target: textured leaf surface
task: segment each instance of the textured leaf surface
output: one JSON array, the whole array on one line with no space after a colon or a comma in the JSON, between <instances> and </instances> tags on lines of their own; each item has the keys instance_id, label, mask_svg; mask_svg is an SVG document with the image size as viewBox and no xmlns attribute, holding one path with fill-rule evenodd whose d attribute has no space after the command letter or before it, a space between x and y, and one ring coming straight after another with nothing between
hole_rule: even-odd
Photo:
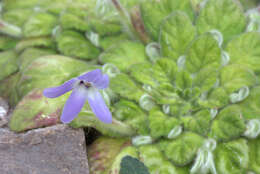
<instances>
[{"instance_id":1,"label":"textured leaf surface","mask_svg":"<svg viewBox=\"0 0 260 174\"><path fill-rule=\"evenodd\" d=\"M63 32L56 38L58 48L60 52L67 56L72 56L77 58L88 59L86 60L98 58L99 52L98 48L97 48L81 34L77 32L71 30L67 30Z\"/></svg>"},{"instance_id":2,"label":"textured leaf surface","mask_svg":"<svg viewBox=\"0 0 260 174\"><path fill-rule=\"evenodd\" d=\"M162 47L161 51L163 56L168 57L176 61L181 56L185 54L187 47L194 38L196 34L196 30L188 16L185 13L181 12L175 12L166 18L163 23L161 27L160 36L160 43Z\"/></svg>"},{"instance_id":3,"label":"textured leaf surface","mask_svg":"<svg viewBox=\"0 0 260 174\"><path fill-rule=\"evenodd\" d=\"M216 29L220 31L224 37L224 41L228 41L229 40L236 35L241 33L245 30L246 24L246 18L243 12L243 10L239 4L239 2L235 0L209 0L206 5L202 10L198 18L197 25L199 33L201 34L205 32L209 31L213 29Z\"/></svg>"},{"instance_id":4,"label":"textured leaf surface","mask_svg":"<svg viewBox=\"0 0 260 174\"><path fill-rule=\"evenodd\" d=\"M260 72L260 33L258 32L248 32L250 33L245 33L240 35L229 42L227 46L227 52L229 53L230 59L230 63L239 64L246 66L251 69L258 73Z\"/></svg>"},{"instance_id":5,"label":"textured leaf surface","mask_svg":"<svg viewBox=\"0 0 260 174\"><path fill-rule=\"evenodd\" d=\"M248 148L247 141L244 139L236 139L238 140L231 141L227 143L224 143L218 144L216 149L214 152L214 157L216 168L218 173L225 174L236 174L245 173L249 163Z\"/></svg>"},{"instance_id":6,"label":"textured leaf surface","mask_svg":"<svg viewBox=\"0 0 260 174\"><path fill-rule=\"evenodd\" d=\"M244 121L242 117L241 116L241 112L239 107L235 105L224 108L217 116L217 119L213 121L211 133L211 135L214 139L228 141L235 138L239 137L245 130L246 129Z\"/></svg>"},{"instance_id":7,"label":"textured leaf surface","mask_svg":"<svg viewBox=\"0 0 260 174\"><path fill-rule=\"evenodd\" d=\"M200 72L199 71L204 68L209 68L216 69L220 67L221 61L221 52L217 42L211 34L205 34L195 39L197 40L193 41L189 49L188 50L186 60L186 69L192 73Z\"/></svg>"},{"instance_id":8,"label":"textured leaf surface","mask_svg":"<svg viewBox=\"0 0 260 174\"><path fill-rule=\"evenodd\" d=\"M203 139L202 137L194 133L190 132L186 132L182 134L176 139L169 141L167 146L165 148L167 149L163 149L164 151L164 153L167 157L169 159L175 164L181 166L183 166L187 164L193 160L195 158L198 148L202 145Z\"/></svg>"},{"instance_id":9,"label":"textured leaf surface","mask_svg":"<svg viewBox=\"0 0 260 174\"><path fill-rule=\"evenodd\" d=\"M242 65L239 65L235 64L233 65L226 66L221 70L220 79L220 85L224 87L228 94L230 94L236 91L245 86L251 87L252 86L256 84L257 80L257 78L253 72L249 69Z\"/></svg>"},{"instance_id":10,"label":"textured leaf surface","mask_svg":"<svg viewBox=\"0 0 260 174\"><path fill-rule=\"evenodd\" d=\"M179 174L175 166L171 164L171 162L166 159L165 158L160 149L155 145L144 145L146 146L141 146L139 149L140 157L144 163L148 168L151 173L152 174L157 173L174 174Z\"/></svg>"},{"instance_id":11,"label":"textured leaf surface","mask_svg":"<svg viewBox=\"0 0 260 174\"><path fill-rule=\"evenodd\" d=\"M146 62L147 60L145 53L145 48L142 44L138 42L125 41L119 44L115 44L112 48L109 49L100 56L100 60L104 63L111 63L118 67L121 71L127 71L127 70L130 66L134 64Z\"/></svg>"}]
</instances>

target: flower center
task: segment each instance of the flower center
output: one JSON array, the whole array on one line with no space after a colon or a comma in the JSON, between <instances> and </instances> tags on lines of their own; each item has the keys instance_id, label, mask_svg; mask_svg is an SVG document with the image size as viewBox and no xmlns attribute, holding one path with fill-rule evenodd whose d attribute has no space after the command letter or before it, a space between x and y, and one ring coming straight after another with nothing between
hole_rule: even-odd
<instances>
[{"instance_id":1,"label":"flower center","mask_svg":"<svg viewBox=\"0 0 260 174\"><path fill-rule=\"evenodd\" d=\"M83 85L87 88L89 88L93 85L89 82L84 82L82 79L80 82L80 85Z\"/></svg>"}]
</instances>

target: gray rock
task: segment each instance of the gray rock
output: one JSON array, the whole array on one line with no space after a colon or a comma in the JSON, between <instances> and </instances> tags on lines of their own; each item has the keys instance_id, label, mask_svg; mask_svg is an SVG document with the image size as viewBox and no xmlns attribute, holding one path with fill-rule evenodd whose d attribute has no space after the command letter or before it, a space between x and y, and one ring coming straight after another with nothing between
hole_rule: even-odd
<instances>
[{"instance_id":1,"label":"gray rock","mask_svg":"<svg viewBox=\"0 0 260 174\"><path fill-rule=\"evenodd\" d=\"M18 134L10 131L8 129L0 128L0 174L89 174L85 140L84 133L82 129L72 129L65 125L55 125L55 126L33 130L26 133L22 133Z\"/></svg>"},{"instance_id":2,"label":"gray rock","mask_svg":"<svg viewBox=\"0 0 260 174\"><path fill-rule=\"evenodd\" d=\"M6 101L0 97L0 127L1 127L5 126L8 122L8 117L7 119L9 107Z\"/></svg>"}]
</instances>

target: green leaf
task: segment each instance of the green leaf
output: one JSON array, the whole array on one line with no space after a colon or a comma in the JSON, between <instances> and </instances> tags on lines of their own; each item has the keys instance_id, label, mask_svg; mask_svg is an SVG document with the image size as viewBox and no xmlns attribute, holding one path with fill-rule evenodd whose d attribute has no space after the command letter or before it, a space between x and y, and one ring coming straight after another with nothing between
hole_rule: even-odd
<instances>
[{"instance_id":1,"label":"green leaf","mask_svg":"<svg viewBox=\"0 0 260 174\"><path fill-rule=\"evenodd\" d=\"M260 72L260 33L258 32L249 32L247 33L241 34L241 35L231 40L228 44L226 49L229 54L230 58L230 63L236 64L240 64L244 66L247 66L248 68L253 70L258 73Z\"/></svg>"},{"instance_id":2,"label":"green leaf","mask_svg":"<svg viewBox=\"0 0 260 174\"><path fill-rule=\"evenodd\" d=\"M184 119L188 119L186 124L184 124L184 128L188 130L199 134L203 136L207 136L208 133L210 129L211 122L211 118L210 111L206 109L205 109L196 113L196 114L189 118L184 117Z\"/></svg>"},{"instance_id":3,"label":"green leaf","mask_svg":"<svg viewBox=\"0 0 260 174\"><path fill-rule=\"evenodd\" d=\"M50 14L46 13L35 13L37 14L32 14L32 15L25 23L23 28L23 32L25 37L29 37L46 36L52 34L52 31L56 24L57 24L57 20L56 17Z\"/></svg>"},{"instance_id":4,"label":"green leaf","mask_svg":"<svg viewBox=\"0 0 260 174\"><path fill-rule=\"evenodd\" d=\"M180 122L177 118L171 117L170 117L162 113L161 111L157 110L151 110L149 116L149 121L150 135L154 138L158 138L163 137L167 138L171 130L177 126L181 125L180 124Z\"/></svg>"},{"instance_id":5,"label":"green leaf","mask_svg":"<svg viewBox=\"0 0 260 174\"><path fill-rule=\"evenodd\" d=\"M175 83L177 87L183 90L189 88L193 87L192 86L192 79L190 75L187 71L179 71L177 74Z\"/></svg>"},{"instance_id":6,"label":"green leaf","mask_svg":"<svg viewBox=\"0 0 260 174\"><path fill-rule=\"evenodd\" d=\"M106 63L111 63L118 67L121 71L127 71L130 66L135 64L147 62L146 54L145 53L145 49L144 45L138 42L128 41L123 41L125 42L117 43L112 47L102 54L101 53L100 58L101 62Z\"/></svg>"},{"instance_id":7,"label":"green leaf","mask_svg":"<svg viewBox=\"0 0 260 174\"><path fill-rule=\"evenodd\" d=\"M257 80L257 78L251 70L241 65L235 64L234 65L230 65L226 66L221 70L220 79L220 84L223 88L224 87L228 94L230 94L236 91L245 86L251 87L252 86L256 84Z\"/></svg>"},{"instance_id":8,"label":"green leaf","mask_svg":"<svg viewBox=\"0 0 260 174\"><path fill-rule=\"evenodd\" d=\"M90 28L87 22L83 19L82 19L75 15L69 13L65 13L60 16L61 25L63 29L74 29L85 32L86 31L90 29Z\"/></svg>"},{"instance_id":9,"label":"green leaf","mask_svg":"<svg viewBox=\"0 0 260 174\"><path fill-rule=\"evenodd\" d=\"M161 28L160 41L162 54L163 56L171 58L176 61L180 56L184 55L190 42L193 40L196 34L196 30L189 18L185 13L178 11L167 17L162 24Z\"/></svg>"},{"instance_id":10,"label":"green leaf","mask_svg":"<svg viewBox=\"0 0 260 174\"><path fill-rule=\"evenodd\" d=\"M17 59L18 57L14 51L4 51L6 52L1 52L0 55L0 67L1 71L0 76L0 81L12 74L18 71L18 61Z\"/></svg>"},{"instance_id":11,"label":"green leaf","mask_svg":"<svg viewBox=\"0 0 260 174\"><path fill-rule=\"evenodd\" d=\"M209 93L207 103L208 101L208 105L205 107L214 108L220 108L225 106L229 104L229 95L225 89L226 88L220 87L218 87L214 89Z\"/></svg>"},{"instance_id":12,"label":"green leaf","mask_svg":"<svg viewBox=\"0 0 260 174\"><path fill-rule=\"evenodd\" d=\"M225 174L235 174L246 173L246 170L248 166L252 161L249 162L249 157L248 153L249 147L248 149L247 141L244 139L236 139L238 140L231 141L227 143L224 143L218 144L216 149L214 152L214 159L216 167L218 173Z\"/></svg>"},{"instance_id":13,"label":"green leaf","mask_svg":"<svg viewBox=\"0 0 260 174\"><path fill-rule=\"evenodd\" d=\"M17 85L19 86L18 90L21 97L22 97L28 93L32 90L36 88L40 88L41 89L49 87L61 85L64 82L68 80L73 77L77 76L84 72L88 70L89 66L84 62L66 57L62 56L53 55L51 56L47 56L39 58L35 60L23 71L22 76Z\"/></svg>"},{"instance_id":14,"label":"green leaf","mask_svg":"<svg viewBox=\"0 0 260 174\"><path fill-rule=\"evenodd\" d=\"M232 105L228 107L227 107L220 112L217 116L215 120L213 121L211 130L210 135L213 138L219 141L228 141L232 139L236 138L243 134L246 129L246 126L244 121L240 114L242 114L239 107L236 105Z\"/></svg>"},{"instance_id":15,"label":"green leaf","mask_svg":"<svg viewBox=\"0 0 260 174\"><path fill-rule=\"evenodd\" d=\"M0 36L0 50L3 51L10 49L16 48L15 47L18 41L17 39L6 36Z\"/></svg>"},{"instance_id":16,"label":"green leaf","mask_svg":"<svg viewBox=\"0 0 260 174\"><path fill-rule=\"evenodd\" d=\"M144 164L137 159L130 156L127 156L123 158L121 164L120 174L149 174L149 173L148 169L144 166Z\"/></svg>"},{"instance_id":17,"label":"green leaf","mask_svg":"<svg viewBox=\"0 0 260 174\"><path fill-rule=\"evenodd\" d=\"M256 173L260 173L260 138L256 138L258 139L249 140L248 142L249 148L249 169L255 172Z\"/></svg>"},{"instance_id":18,"label":"green leaf","mask_svg":"<svg viewBox=\"0 0 260 174\"><path fill-rule=\"evenodd\" d=\"M37 128L54 125L58 123L61 112L62 107L65 102L67 97L68 97L68 94L65 95L61 97L54 99L48 99L42 95L42 90L33 90L22 99L15 108L15 109L10 120L9 127L12 131L19 132L31 129Z\"/></svg>"},{"instance_id":19,"label":"green leaf","mask_svg":"<svg viewBox=\"0 0 260 174\"><path fill-rule=\"evenodd\" d=\"M128 124L136 130L139 132L137 133L144 135L142 134L148 133L148 124L147 122L148 118L147 116L141 108L133 102L127 100L121 99L120 101L114 104L114 111L113 115L119 120L124 121L124 123Z\"/></svg>"},{"instance_id":20,"label":"green leaf","mask_svg":"<svg viewBox=\"0 0 260 174\"><path fill-rule=\"evenodd\" d=\"M216 83L218 80L218 71L215 69L208 67L203 69L202 69L198 72L193 80L193 86L200 87L201 92L205 92L208 91L213 88Z\"/></svg>"},{"instance_id":21,"label":"green leaf","mask_svg":"<svg viewBox=\"0 0 260 174\"><path fill-rule=\"evenodd\" d=\"M99 136L89 147L88 145L88 160L90 173L105 174L109 173L110 168L114 161L114 160L120 152L122 148L126 147L126 145L130 143L128 139L116 138L118 139L103 136Z\"/></svg>"},{"instance_id":22,"label":"green leaf","mask_svg":"<svg viewBox=\"0 0 260 174\"><path fill-rule=\"evenodd\" d=\"M27 67L32 63L32 61L43 56L51 55L57 53L54 50L41 48L28 48L26 49L20 54L19 59L20 67L20 71L24 71L26 68Z\"/></svg>"},{"instance_id":23,"label":"green leaf","mask_svg":"<svg viewBox=\"0 0 260 174\"><path fill-rule=\"evenodd\" d=\"M134 100L137 102L139 102L140 97L143 95L143 92L130 77L125 74L121 73L110 79L110 87L114 93L115 93L121 96L122 97L132 100Z\"/></svg>"},{"instance_id":24,"label":"green leaf","mask_svg":"<svg viewBox=\"0 0 260 174\"><path fill-rule=\"evenodd\" d=\"M246 17L243 12L243 10L239 4L239 2L235 0L209 0L206 5L201 11L197 21L197 25L199 33L201 34L209 31L215 29L219 30L222 34L224 38L224 42L228 41L229 40L236 35L240 34L241 33L245 30L246 26Z\"/></svg>"},{"instance_id":25,"label":"green leaf","mask_svg":"<svg viewBox=\"0 0 260 174\"><path fill-rule=\"evenodd\" d=\"M200 36L194 41L193 41L189 49L188 50L186 60L186 67L189 72L194 73L199 72L201 69L206 68L217 69L220 67L221 63L221 51L218 45L218 43L211 34L205 34Z\"/></svg>"},{"instance_id":26,"label":"green leaf","mask_svg":"<svg viewBox=\"0 0 260 174\"><path fill-rule=\"evenodd\" d=\"M186 131L186 132L182 134L176 139L170 141L169 140L165 149L161 149L164 150L164 153L168 159L169 158L174 164L181 166L187 165L189 163L195 158L197 151L202 144L203 142L203 138L195 133L189 132Z\"/></svg>"},{"instance_id":27,"label":"green leaf","mask_svg":"<svg viewBox=\"0 0 260 174\"><path fill-rule=\"evenodd\" d=\"M177 172L179 172L173 164L172 166L172 163L166 159L159 148L155 145L144 145L146 146L141 146L139 149L140 158L148 168L151 173L155 173L172 174L180 174Z\"/></svg>"},{"instance_id":28,"label":"green leaf","mask_svg":"<svg viewBox=\"0 0 260 174\"><path fill-rule=\"evenodd\" d=\"M141 13L145 28L154 40L156 41L159 39L160 25L162 21L166 16L170 14L171 11L165 6L164 7L164 3L168 0L159 1L153 0L150 1L141 3Z\"/></svg>"},{"instance_id":29,"label":"green leaf","mask_svg":"<svg viewBox=\"0 0 260 174\"><path fill-rule=\"evenodd\" d=\"M58 35L56 39L58 48L58 50L62 53L67 56L71 56L83 59L87 59L88 60L97 58L100 52L98 48L97 48L80 33L71 30L67 30Z\"/></svg>"},{"instance_id":30,"label":"green leaf","mask_svg":"<svg viewBox=\"0 0 260 174\"><path fill-rule=\"evenodd\" d=\"M241 107L241 111L245 119L255 119L260 118L260 100L259 102L260 94L260 86L255 86L257 87L252 88L250 92L249 97L247 98L241 103L238 105Z\"/></svg>"},{"instance_id":31,"label":"green leaf","mask_svg":"<svg viewBox=\"0 0 260 174\"><path fill-rule=\"evenodd\" d=\"M20 40L16 45L16 51L21 52L27 48L32 47L48 48L52 48L52 49L56 48L55 41L50 37L32 37L34 38L29 38Z\"/></svg>"},{"instance_id":32,"label":"green leaf","mask_svg":"<svg viewBox=\"0 0 260 174\"><path fill-rule=\"evenodd\" d=\"M7 22L17 26L22 27L23 25L33 12L33 9L25 9L21 8L23 9L18 9L8 10L4 12L6 13L3 13L3 20L5 20Z\"/></svg>"},{"instance_id":33,"label":"green leaf","mask_svg":"<svg viewBox=\"0 0 260 174\"><path fill-rule=\"evenodd\" d=\"M138 152L137 148L133 147L134 146L130 146L123 148L120 152L116 157L113 163L109 172L114 174L118 174L121 168L121 164L123 159L128 156L129 158L129 156L134 158L138 158Z\"/></svg>"}]
</instances>

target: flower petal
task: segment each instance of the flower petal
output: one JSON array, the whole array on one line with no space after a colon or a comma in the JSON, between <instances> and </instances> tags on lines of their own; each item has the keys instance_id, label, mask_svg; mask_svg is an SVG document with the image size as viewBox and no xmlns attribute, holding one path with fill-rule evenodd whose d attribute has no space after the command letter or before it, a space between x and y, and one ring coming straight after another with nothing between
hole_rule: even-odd
<instances>
[{"instance_id":1,"label":"flower petal","mask_svg":"<svg viewBox=\"0 0 260 174\"><path fill-rule=\"evenodd\" d=\"M107 123L112 123L112 117L111 113L106 105L104 100L103 99L102 95L97 91L99 90L90 90L92 91L88 91L88 101L91 108L94 113L102 122Z\"/></svg>"},{"instance_id":2,"label":"flower petal","mask_svg":"<svg viewBox=\"0 0 260 174\"><path fill-rule=\"evenodd\" d=\"M94 86L98 88L99 89L103 89L108 87L109 85L109 76L106 74L102 75L102 78L101 78L95 82L94 81Z\"/></svg>"},{"instance_id":3,"label":"flower petal","mask_svg":"<svg viewBox=\"0 0 260 174\"><path fill-rule=\"evenodd\" d=\"M96 70L91 71L84 74L78 77L79 80L84 80L88 82L95 82L101 78L102 78L102 71L100 69L96 69Z\"/></svg>"},{"instance_id":4,"label":"flower petal","mask_svg":"<svg viewBox=\"0 0 260 174\"><path fill-rule=\"evenodd\" d=\"M44 88L43 95L48 98L53 98L58 97L71 90L72 90L74 84L77 80L78 79L74 78L70 80L65 82L65 83L60 86L51 88L47 88L45 90Z\"/></svg>"},{"instance_id":5,"label":"flower petal","mask_svg":"<svg viewBox=\"0 0 260 174\"><path fill-rule=\"evenodd\" d=\"M61 117L61 121L64 123L68 123L72 121L78 114L81 110L84 105L87 98L86 91L78 88L73 90L65 105L64 106L63 111Z\"/></svg>"}]
</instances>

